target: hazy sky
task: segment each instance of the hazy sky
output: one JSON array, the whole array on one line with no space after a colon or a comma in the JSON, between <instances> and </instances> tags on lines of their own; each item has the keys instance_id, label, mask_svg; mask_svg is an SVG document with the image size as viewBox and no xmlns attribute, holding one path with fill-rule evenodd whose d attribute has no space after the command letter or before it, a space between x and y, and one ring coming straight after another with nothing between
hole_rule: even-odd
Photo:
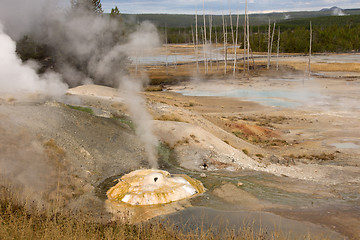
<instances>
[{"instance_id":1,"label":"hazy sky","mask_svg":"<svg viewBox=\"0 0 360 240\"><path fill-rule=\"evenodd\" d=\"M120 12L125 13L184 13L193 14L196 9L201 13L203 9L203 0L103 0L101 1L104 11L109 13L114 6L118 6ZM328 8L335 6L345 9L348 8L360 8L360 0L344 0L340 1L336 0L318 0L314 1L310 0L248 0L248 8L250 12L262 12L285 11L319 10L323 8ZM205 9L207 13L219 14L223 11L227 13L231 7L231 12L237 12L238 11L243 14L245 6L245 0L205 0Z\"/></svg>"}]
</instances>

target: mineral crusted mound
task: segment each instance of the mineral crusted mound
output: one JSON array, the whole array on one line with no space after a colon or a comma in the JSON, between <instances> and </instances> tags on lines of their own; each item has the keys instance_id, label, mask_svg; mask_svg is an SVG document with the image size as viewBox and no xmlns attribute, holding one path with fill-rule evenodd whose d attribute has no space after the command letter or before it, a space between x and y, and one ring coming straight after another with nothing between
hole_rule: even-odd
<instances>
[{"instance_id":1,"label":"mineral crusted mound","mask_svg":"<svg viewBox=\"0 0 360 240\"><path fill-rule=\"evenodd\" d=\"M186 175L181 174L177 175L171 175L168 171L149 169L137 170L124 175L120 178L118 183L107 191L107 195L110 200L126 203L132 205L148 205L163 204L172 202L192 197L198 194L205 192L205 189L201 182Z\"/></svg>"}]
</instances>

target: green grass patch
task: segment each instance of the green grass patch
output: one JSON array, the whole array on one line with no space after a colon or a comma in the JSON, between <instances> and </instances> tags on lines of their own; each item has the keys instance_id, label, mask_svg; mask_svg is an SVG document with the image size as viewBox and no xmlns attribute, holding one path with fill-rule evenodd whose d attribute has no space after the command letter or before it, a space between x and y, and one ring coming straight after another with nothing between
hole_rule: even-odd
<instances>
[{"instance_id":1,"label":"green grass patch","mask_svg":"<svg viewBox=\"0 0 360 240\"><path fill-rule=\"evenodd\" d=\"M117 119L118 121L129 126L134 132L135 130L135 125L132 120L128 119Z\"/></svg>"},{"instance_id":2,"label":"green grass patch","mask_svg":"<svg viewBox=\"0 0 360 240\"><path fill-rule=\"evenodd\" d=\"M72 109L88 113L90 114L94 114L93 110L90 108L89 107L75 106L67 104L66 106Z\"/></svg>"},{"instance_id":3,"label":"green grass patch","mask_svg":"<svg viewBox=\"0 0 360 240\"><path fill-rule=\"evenodd\" d=\"M114 119L119 122L128 126L132 129L131 130L135 131L136 127L135 124L129 117L125 116L118 115L114 116L113 114L112 119Z\"/></svg>"}]
</instances>

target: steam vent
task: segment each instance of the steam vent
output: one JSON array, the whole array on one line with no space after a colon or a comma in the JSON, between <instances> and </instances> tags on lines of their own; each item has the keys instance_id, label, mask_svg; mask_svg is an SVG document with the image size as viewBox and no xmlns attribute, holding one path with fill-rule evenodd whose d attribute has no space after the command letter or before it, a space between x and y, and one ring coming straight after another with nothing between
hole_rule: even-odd
<instances>
[{"instance_id":1,"label":"steam vent","mask_svg":"<svg viewBox=\"0 0 360 240\"><path fill-rule=\"evenodd\" d=\"M171 175L168 171L150 169L138 170L129 173L121 177L116 185L107 191L108 199L122 202L133 205L148 205L163 204L172 202L192 197L193 196L205 192L205 189L201 182L186 175Z\"/></svg>"}]
</instances>

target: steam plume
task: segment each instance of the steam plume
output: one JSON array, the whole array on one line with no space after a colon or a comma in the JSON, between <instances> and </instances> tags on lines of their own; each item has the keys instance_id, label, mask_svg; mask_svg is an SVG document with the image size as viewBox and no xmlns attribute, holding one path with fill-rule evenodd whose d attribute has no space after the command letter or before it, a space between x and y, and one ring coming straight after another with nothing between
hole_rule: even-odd
<instances>
[{"instance_id":1,"label":"steam plume","mask_svg":"<svg viewBox=\"0 0 360 240\"><path fill-rule=\"evenodd\" d=\"M1 57L6 60L0 63L0 86L2 90L13 91L24 90L46 92L54 95L64 93L68 86L73 87L83 84L92 83L121 88L127 95L126 99L137 126L137 132L145 144L152 167L157 167L155 153L156 138L152 135L150 115L146 112L145 101L138 94L147 80L147 77L131 78L127 72L126 67L128 60L127 55L138 55L160 44L159 36L155 27L147 22L143 23L129 35L126 28L118 21L97 15L84 9L69 9L65 11L59 9L57 0L4 0L0 12L0 21L4 24L0 31ZM49 51L50 57L53 62L52 71L48 71L41 75L37 75L37 70L41 67L41 63L30 62L22 63L15 53L16 46L15 42L22 39L24 35L30 36L36 43L44 45Z\"/></svg>"},{"instance_id":2,"label":"steam plume","mask_svg":"<svg viewBox=\"0 0 360 240\"><path fill-rule=\"evenodd\" d=\"M151 168L157 168L156 146L158 141L152 132L152 119L147 111L144 99L138 94L148 79L144 76L136 78L132 78L121 70L122 69L112 65L119 62L119 57L124 53L128 55L133 54L138 55L160 45L160 40L156 29L154 25L148 22L143 22L138 28L136 32L130 34L129 41L125 44L116 46L99 62L96 73L98 77L114 78L114 80L118 81L122 94L126 95L125 100L130 109L132 117L136 125L136 131L145 145L145 149L148 154L149 161Z\"/></svg>"},{"instance_id":3,"label":"steam plume","mask_svg":"<svg viewBox=\"0 0 360 240\"><path fill-rule=\"evenodd\" d=\"M23 64L17 56L15 52L16 45L14 41L7 35L3 32L3 27L0 22L0 59L1 57L0 66L0 88L2 91L11 92L24 91L49 93L56 96L65 93L67 89L67 85L61 81L60 75L53 72L49 72L45 74L41 77L37 75L36 70L36 63L32 63Z\"/></svg>"}]
</instances>

